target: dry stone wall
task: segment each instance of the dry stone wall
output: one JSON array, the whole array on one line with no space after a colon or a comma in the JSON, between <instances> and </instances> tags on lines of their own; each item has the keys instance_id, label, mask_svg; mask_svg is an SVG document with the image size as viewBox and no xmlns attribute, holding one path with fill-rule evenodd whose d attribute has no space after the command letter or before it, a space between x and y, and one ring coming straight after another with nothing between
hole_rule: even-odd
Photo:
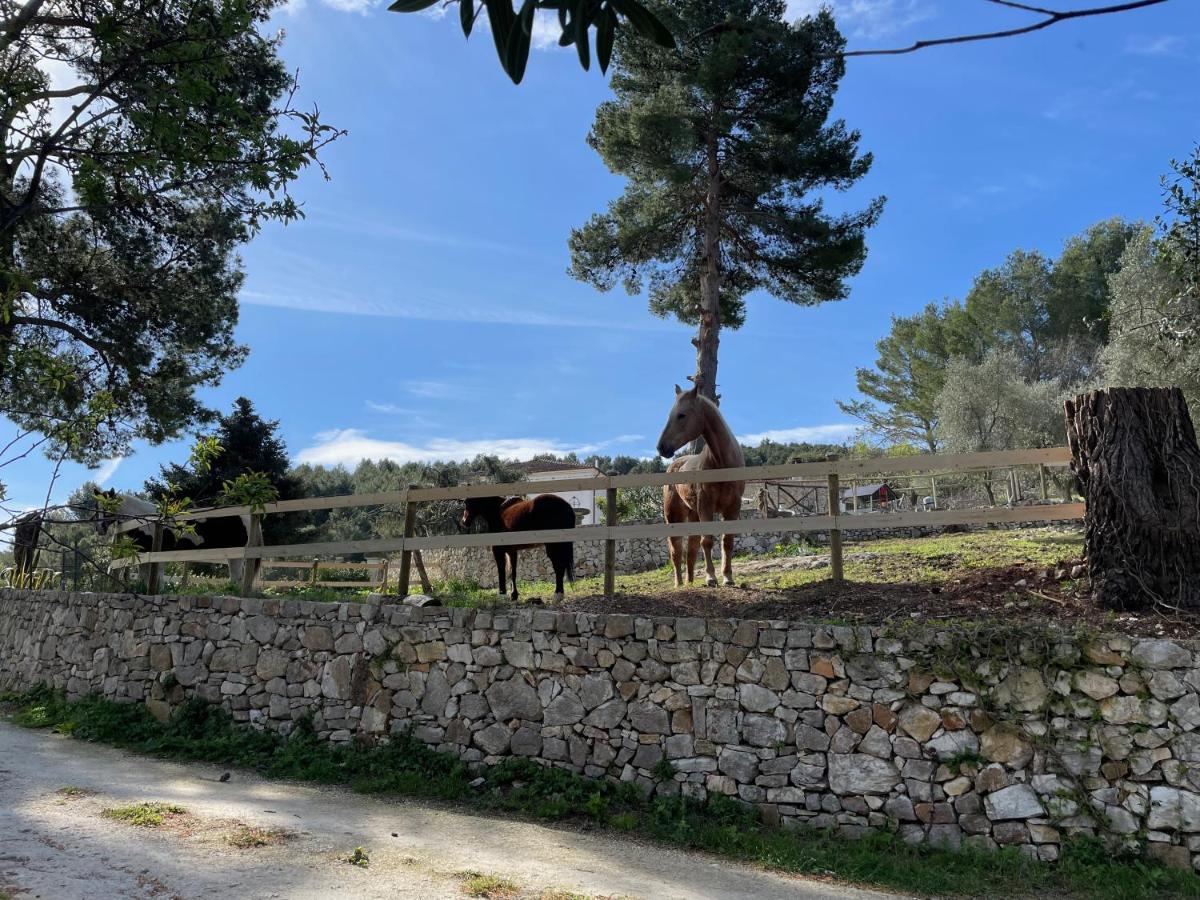
<instances>
[{"instance_id":1,"label":"dry stone wall","mask_svg":"<svg viewBox=\"0 0 1200 900\"><path fill-rule=\"evenodd\" d=\"M145 703L160 718L190 695L222 703L242 722L287 734L300 717L310 716L319 735L331 741L378 740L404 728L432 746L483 765L520 755L591 776L636 782L650 792L733 796L758 807L767 821L860 833L869 828L895 829L907 840L951 846L1016 846L1031 856L1052 861L1068 833L1097 834L1185 868L1200 865L1200 650L1195 643L1036 632L850 628L772 621L649 618L522 609L510 612L310 601L0 591L0 689L23 689L44 681L70 692Z\"/></svg>"}]
</instances>

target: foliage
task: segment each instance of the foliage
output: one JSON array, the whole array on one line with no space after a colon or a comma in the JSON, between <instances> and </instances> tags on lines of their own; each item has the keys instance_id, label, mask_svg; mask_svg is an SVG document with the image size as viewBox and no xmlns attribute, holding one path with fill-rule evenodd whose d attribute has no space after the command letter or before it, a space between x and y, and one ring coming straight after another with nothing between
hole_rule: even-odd
<instances>
[{"instance_id":1,"label":"foliage","mask_svg":"<svg viewBox=\"0 0 1200 900\"><path fill-rule=\"evenodd\" d=\"M166 724L157 722L141 704L120 704L94 697L69 702L60 694L41 687L20 698L17 721L31 727L53 727L78 738L100 741L154 755L253 767L269 777L354 785L356 790L469 802L473 808L552 819L570 819L624 828L651 839L766 865L783 871L832 877L926 895L996 896L1072 894L1105 900L1164 900L1169 897L1200 897L1200 878L1150 862L1116 856L1091 839L1067 841L1057 867L1038 864L1012 849L990 852L941 850L928 845L910 846L894 835L877 831L855 841L817 830L775 829L762 826L753 807L716 795L703 804L681 797L649 797L636 784L588 779L560 768L540 766L528 759L509 759L495 766L474 770L450 754L440 753L404 732L379 745L334 745L317 740L308 720L301 720L289 738L234 725L227 711L192 699L181 705Z\"/></svg>"},{"instance_id":2,"label":"foliage","mask_svg":"<svg viewBox=\"0 0 1200 900\"><path fill-rule=\"evenodd\" d=\"M590 64L590 29L596 29L595 48L597 61L602 73L607 71L616 34L631 29L633 33L665 47L675 47L675 39L658 17L636 0L602 0L598 3L570 4L562 0L524 0L518 12L508 0L456 0L459 4L460 23L465 37L469 37L479 16L485 11L501 66L515 84L519 84L523 78L530 50L534 21L539 11L556 12L561 32L559 46L575 45L581 66L587 71ZM387 8L395 12L420 12L442 0L396 0Z\"/></svg>"},{"instance_id":3,"label":"foliage","mask_svg":"<svg viewBox=\"0 0 1200 900\"><path fill-rule=\"evenodd\" d=\"M142 802L140 803L102 809L101 813L103 817L134 826L154 828L164 824L168 816L186 814L186 809L179 805L156 802Z\"/></svg>"},{"instance_id":4,"label":"foliage","mask_svg":"<svg viewBox=\"0 0 1200 900\"><path fill-rule=\"evenodd\" d=\"M618 521L625 523L632 521L661 519L663 512L662 487L646 486L648 487L623 488L617 491L617 513ZM607 502L601 497L597 501L602 517L607 514Z\"/></svg>"},{"instance_id":5,"label":"foliage","mask_svg":"<svg viewBox=\"0 0 1200 900\"><path fill-rule=\"evenodd\" d=\"M214 431L197 439L186 464L163 464L157 476L147 480L145 489L159 503L175 498L188 498L194 506L225 505L246 505L259 507L275 500L297 499L306 496L303 485L291 472L286 446L278 435L279 421L262 419L248 398L238 397L229 413L219 416ZM264 541L268 544L296 542L307 519L304 514L290 513L266 516L263 521Z\"/></svg>"},{"instance_id":6,"label":"foliage","mask_svg":"<svg viewBox=\"0 0 1200 900\"><path fill-rule=\"evenodd\" d=\"M937 407L953 360L982 366L990 353L1001 352L1014 366L1013 373L1030 384L1048 383L1063 393L1095 378L1099 350L1108 334L1107 319L1112 296L1108 278L1120 268L1122 252L1142 227L1115 217L1096 224L1068 240L1056 261L1035 252L1014 250L1001 265L978 274L964 300L927 305L923 311L908 317L893 317L890 333L878 342L875 366L856 370L857 387L862 399L838 403L842 410L863 422L863 432L887 442L912 442L935 452L942 446Z\"/></svg>"},{"instance_id":7,"label":"foliage","mask_svg":"<svg viewBox=\"0 0 1200 900\"><path fill-rule=\"evenodd\" d=\"M1200 144L1188 160L1172 161L1173 177L1164 180L1165 215L1158 219L1157 237L1145 228L1122 256L1120 271L1110 279L1114 297L1111 328L1112 338L1102 355L1104 383L1111 385L1138 386L1178 386L1183 390L1194 420L1200 412L1200 205Z\"/></svg>"},{"instance_id":8,"label":"foliage","mask_svg":"<svg viewBox=\"0 0 1200 900\"><path fill-rule=\"evenodd\" d=\"M1053 382L1031 382L1022 377L1019 359L1013 351L993 350L977 365L961 357L952 360L947 370L944 385L936 400L939 438L953 451L971 452L1054 446L1066 441L1060 389Z\"/></svg>"},{"instance_id":9,"label":"foliage","mask_svg":"<svg viewBox=\"0 0 1200 900\"><path fill-rule=\"evenodd\" d=\"M624 194L571 235L572 275L606 292L620 281L631 295L648 285L651 312L698 326L696 385L704 396L715 398L717 351L721 324L736 328L745 320L745 295L759 288L791 303L810 305L847 296L845 280L859 270L865 257L864 233L879 217L882 201L873 201L861 212L833 216L825 211L818 191L847 189L867 173L872 157L858 154L859 134L828 118L844 66L839 54L845 44L827 9L788 25L782 0L666 0L653 8L682 40L670 49L622 33L617 39L612 87L617 99L601 104L588 139L610 170L629 179Z\"/></svg>"},{"instance_id":10,"label":"foliage","mask_svg":"<svg viewBox=\"0 0 1200 900\"><path fill-rule=\"evenodd\" d=\"M242 273L236 251L266 220L291 221L302 214L287 187L338 133L294 104L296 81L279 56L280 38L263 29L279 0L60 1L8 6L0 46L0 393L0 412L28 431L43 434L46 450L89 464L125 452L134 438L160 444L210 413L196 397L196 389L215 384L246 355L233 338Z\"/></svg>"}]
</instances>

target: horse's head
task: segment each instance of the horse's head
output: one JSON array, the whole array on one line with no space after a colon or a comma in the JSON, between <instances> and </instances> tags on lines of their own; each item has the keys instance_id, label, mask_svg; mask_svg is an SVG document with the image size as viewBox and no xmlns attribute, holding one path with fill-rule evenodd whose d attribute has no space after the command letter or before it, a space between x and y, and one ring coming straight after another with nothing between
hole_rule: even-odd
<instances>
[{"instance_id":1,"label":"horse's head","mask_svg":"<svg viewBox=\"0 0 1200 900\"><path fill-rule=\"evenodd\" d=\"M95 526L98 533L105 534L118 519L121 509L122 501L114 488L106 491L94 490L93 495L96 503Z\"/></svg>"},{"instance_id":2,"label":"horse's head","mask_svg":"<svg viewBox=\"0 0 1200 900\"><path fill-rule=\"evenodd\" d=\"M499 531L503 529L500 524L500 512L503 501L501 497L484 497L480 498L466 498L464 502L464 509L458 524L459 531L464 533L476 532Z\"/></svg>"},{"instance_id":3,"label":"horse's head","mask_svg":"<svg viewBox=\"0 0 1200 900\"><path fill-rule=\"evenodd\" d=\"M657 450L663 458L670 458L683 446L702 435L705 419L704 400L699 396L695 387L686 391L675 385L676 398L657 444Z\"/></svg>"}]
</instances>

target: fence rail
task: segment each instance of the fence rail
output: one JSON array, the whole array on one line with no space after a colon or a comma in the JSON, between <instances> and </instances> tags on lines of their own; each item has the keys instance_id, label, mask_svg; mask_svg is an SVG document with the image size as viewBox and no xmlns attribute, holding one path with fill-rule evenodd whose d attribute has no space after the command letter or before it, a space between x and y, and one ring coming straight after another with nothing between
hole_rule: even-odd
<instances>
[{"instance_id":1,"label":"fence rail","mask_svg":"<svg viewBox=\"0 0 1200 900\"><path fill-rule=\"evenodd\" d=\"M840 535L842 529L868 530L928 525L978 524L1076 520L1085 516L1083 503L1061 503L973 509L890 512L852 514L840 511L837 489L833 489L826 514L796 517L687 523L619 525L613 516L606 524L553 530L416 537L409 533L400 537L222 548L164 551L141 554L138 558L114 560L109 568L172 562L225 562L232 559L263 560L361 553L402 552L399 590L407 594L410 554L424 550L521 545L561 541L606 541L610 550L617 540L731 534L830 532L835 578L840 569ZM961 473L1025 465L1060 467L1071 463L1069 447L872 459L856 459L688 472L656 473L525 482L475 484L444 488L414 487L399 491L278 501L258 510L243 506L200 509L178 515L178 520L230 515L262 515L321 509L400 505L409 513L421 502L491 496L506 492L534 493L543 491L604 490L610 498L621 488L824 476L835 486L842 477L891 472ZM123 522L119 532L145 526L145 522ZM615 553L606 553L606 569L612 567ZM322 567L336 568L338 564L325 562Z\"/></svg>"}]
</instances>

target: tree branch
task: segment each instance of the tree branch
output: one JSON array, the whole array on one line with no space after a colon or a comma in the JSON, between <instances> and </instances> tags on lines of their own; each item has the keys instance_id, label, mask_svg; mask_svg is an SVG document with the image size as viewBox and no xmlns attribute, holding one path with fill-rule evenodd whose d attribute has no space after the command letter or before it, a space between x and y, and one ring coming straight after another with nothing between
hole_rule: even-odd
<instances>
[{"instance_id":1,"label":"tree branch","mask_svg":"<svg viewBox=\"0 0 1200 900\"><path fill-rule=\"evenodd\" d=\"M11 19L4 23L4 31L0 38L0 53L15 41L25 27L36 15L46 0L28 0L25 6Z\"/></svg>"},{"instance_id":2,"label":"tree branch","mask_svg":"<svg viewBox=\"0 0 1200 900\"><path fill-rule=\"evenodd\" d=\"M107 361L107 354L113 349L108 345L94 338L75 326L64 322L40 317L24 316L12 316L9 321L15 326L23 325L48 328L65 332L100 354Z\"/></svg>"},{"instance_id":3,"label":"tree branch","mask_svg":"<svg viewBox=\"0 0 1200 900\"><path fill-rule=\"evenodd\" d=\"M1032 6L1010 0L986 0L996 4L1042 15L1042 19L1029 25L997 31L917 41L909 46L901 48L857 50L844 51L841 55L846 58L870 56L901 55L936 46L983 41L1015 36L1034 32L1068 20L1124 12L1144 8L1163 3L1168 0L1134 0L1113 5L1077 10L1059 11Z\"/></svg>"}]
</instances>

